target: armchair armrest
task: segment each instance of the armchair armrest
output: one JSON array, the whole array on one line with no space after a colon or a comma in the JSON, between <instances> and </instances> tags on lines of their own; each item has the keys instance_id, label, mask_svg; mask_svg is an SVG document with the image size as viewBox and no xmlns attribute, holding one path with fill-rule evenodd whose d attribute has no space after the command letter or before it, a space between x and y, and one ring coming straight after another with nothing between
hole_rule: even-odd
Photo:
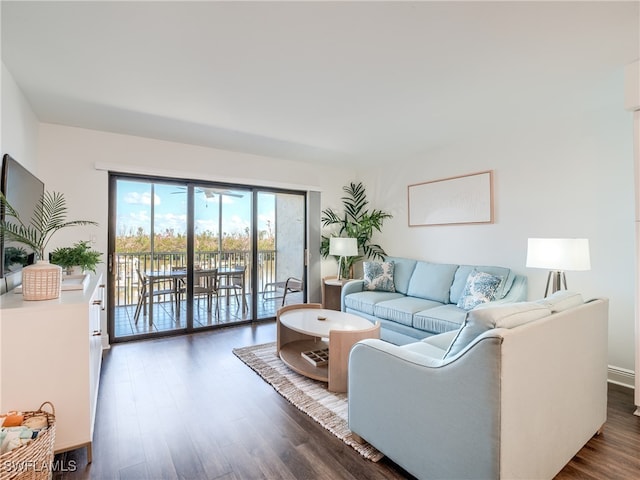
<instances>
[{"instance_id":1,"label":"armchair armrest","mask_svg":"<svg viewBox=\"0 0 640 480\"><path fill-rule=\"evenodd\" d=\"M499 472L498 451L500 406L499 401L499 351L501 338L497 336L486 336L458 356L445 361L405 349L380 340L366 340L358 342L351 351L349 363L349 428L416 476L429 472L433 478L498 478Z\"/></svg>"}]
</instances>

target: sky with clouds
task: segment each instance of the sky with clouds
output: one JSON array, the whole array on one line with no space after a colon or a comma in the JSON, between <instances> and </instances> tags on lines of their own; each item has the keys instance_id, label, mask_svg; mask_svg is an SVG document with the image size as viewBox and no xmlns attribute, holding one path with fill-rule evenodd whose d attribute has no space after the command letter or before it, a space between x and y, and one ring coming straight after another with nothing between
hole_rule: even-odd
<instances>
[{"instance_id":1,"label":"sky with clouds","mask_svg":"<svg viewBox=\"0 0 640 480\"><path fill-rule=\"evenodd\" d=\"M229 194L208 194L197 188L195 198L195 222L196 234L208 231L217 236L219 230L220 206L219 202L222 197L222 231L229 234L244 233L251 224L251 192L239 190L230 191ZM151 183L119 180L117 188L117 235L135 234L140 227L146 233L150 233L151 223ZM187 188L174 185L155 183L154 188L155 232L162 232L170 230L177 234L186 234L187 214ZM270 193L259 193L258 230L267 230L269 221L273 227L275 215L275 195Z\"/></svg>"}]
</instances>

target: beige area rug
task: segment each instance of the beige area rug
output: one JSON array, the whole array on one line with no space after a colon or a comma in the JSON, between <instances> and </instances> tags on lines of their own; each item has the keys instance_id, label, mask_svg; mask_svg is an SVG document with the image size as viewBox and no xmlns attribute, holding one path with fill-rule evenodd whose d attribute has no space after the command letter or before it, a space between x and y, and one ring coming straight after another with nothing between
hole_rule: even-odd
<instances>
[{"instance_id":1,"label":"beige area rug","mask_svg":"<svg viewBox=\"0 0 640 480\"><path fill-rule=\"evenodd\" d=\"M369 444L360 444L354 440L348 426L348 407L347 394L329 392L325 383L316 381L295 373L284 364L276 354L276 346L274 342L265 344L234 349L233 353L241 360L256 372L280 394L300 410L308 415L327 430L357 451L364 457L375 462L379 461L384 455Z\"/></svg>"}]
</instances>

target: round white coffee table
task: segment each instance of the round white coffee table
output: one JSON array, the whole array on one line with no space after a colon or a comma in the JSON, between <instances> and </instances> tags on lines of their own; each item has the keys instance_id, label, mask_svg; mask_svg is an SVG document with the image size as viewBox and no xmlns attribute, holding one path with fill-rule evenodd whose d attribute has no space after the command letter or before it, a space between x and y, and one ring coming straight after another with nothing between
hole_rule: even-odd
<instances>
[{"instance_id":1,"label":"round white coffee table","mask_svg":"<svg viewBox=\"0 0 640 480\"><path fill-rule=\"evenodd\" d=\"M311 305L290 306L278 314L277 329L277 351L283 362L290 368L300 374L321 381L328 382L328 390L336 392L347 392L348 357L351 348L357 341L367 338L379 338L380 324L375 325L360 316L333 310L315 308Z\"/></svg>"}]
</instances>

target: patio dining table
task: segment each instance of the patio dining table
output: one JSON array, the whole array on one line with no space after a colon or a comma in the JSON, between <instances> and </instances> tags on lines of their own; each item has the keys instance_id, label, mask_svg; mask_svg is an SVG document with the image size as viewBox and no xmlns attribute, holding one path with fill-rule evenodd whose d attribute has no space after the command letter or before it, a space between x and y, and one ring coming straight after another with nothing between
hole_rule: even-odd
<instances>
[{"instance_id":1,"label":"patio dining table","mask_svg":"<svg viewBox=\"0 0 640 480\"><path fill-rule=\"evenodd\" d=\"M182 269L159 270L153 270L145 271L145 275L149 281L148 290L149 288L149 316L149 325L153 325L153 297L154 283L164 280L172 280L172 288L175 298L176 314L179 315L179 309L178 294L180 282L185 282L187 275L187 269ZM245 291L245 276L246 268L242 267L224 267L217 269L217 275L219 278L223 277L228 279L235 275L242 274L241 288L243 301L242 303L243 313L246 312L247 306ZM199 269L198 273L210 273L215 269ZM229 299L227 295L227 304L229 304Z\"/></svg>"}]
</instances>

